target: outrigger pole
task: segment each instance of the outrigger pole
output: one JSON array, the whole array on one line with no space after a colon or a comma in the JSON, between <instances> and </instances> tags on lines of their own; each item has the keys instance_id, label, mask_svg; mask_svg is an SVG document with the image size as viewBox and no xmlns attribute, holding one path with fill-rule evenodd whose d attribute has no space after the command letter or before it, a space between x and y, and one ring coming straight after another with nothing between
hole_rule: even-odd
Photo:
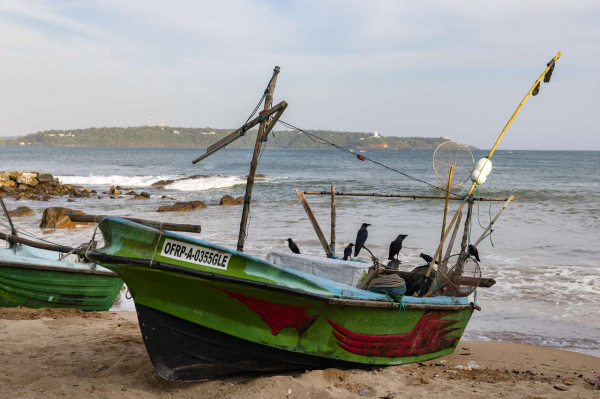
<instances>
[{"instance_id":1,"label":"outrigger pole","mask_svg":"<svg viewBox=\"0 0 600 399\"><path fill-rule=\"evenodd\" d=\"M490 160L507 130L510 125L520 110L523 105L530 95L535 95L538 93L541 80L550 72L549 76L550 76L554 68L556 62L561 56L560 50L557 55L547 64L547 67L531 88L527 93L507 123L486 158ZM424 277L425 279L429 278L435 262L442 250L444 245L444 242L457 219L459 214L466 203L467 203L477 184L477 180L474 180L467 194L463 200L443 235L440 243ZM549 82L549 79L545 79L545 82Z\"/></svg>"}]
</instances>

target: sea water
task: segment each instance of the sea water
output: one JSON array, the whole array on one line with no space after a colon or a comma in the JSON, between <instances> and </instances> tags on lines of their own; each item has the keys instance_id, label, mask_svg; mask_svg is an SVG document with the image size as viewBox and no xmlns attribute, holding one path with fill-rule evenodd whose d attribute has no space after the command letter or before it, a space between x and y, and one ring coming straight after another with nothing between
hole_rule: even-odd
<instances>
[{"instance_id":1,"label":"sea water","mask_svg":"<svg viewBox=\"0 0 600 399\"><path fill-rule=\"evenodd\" d=\"M494 173L481 188L481 196L515 197L495 226L492 236L478 245L483 276L497 279L495 287L477 290L482 312L475 312L465 334L465 339L516 342L563 348L600 356L600 152L534 151L500 151L493 156ZM92 214L106 214L202 225L201 238L232 248L236 247L242 206L217 206L222 195L243 196L252 149L225 149L196 165L190 162L203 153L204 149L162 148L72 148L20 146L0 148L0 171L35 171L53 173L64 184L80 185L104 193L112 184L150 193L152 199L133 201L126 196L116 199L76 199L72 204L60 196L49 202L6 200L9 208L25 205L37 210L36 216L15 219L16 223L34 234L62 244L79 244L90 239L93 229L89 227L68 230L42 231L38 227L43 207L65 206ZM436 189L379 166L333 149L267 149L262 155L257 172L269 177L256 180L245 252L263 257L272 250L287 251L286 238L293 238L304 254L325 255L294 190L329 190L333 183L340 192L372 192L433 195L443 194ZM361 223L370 223L367 245L381 259L387 259L388 244L399 234L409 234L400 255L403 271L425 263L418 257L421 252L433 255L439 242L444 201L382 198L337 197L337 253L354 240ZM431 184L439 185L432 168L433 151L403 150L369 150L364 155ZM475 205L470 240L475 241L503 203L483 202ZM188 213L157 213L158 206L172 204L175 200L161 199L164 194L180 201L199 200L208 204L208 208ZM330 201L329 196L307 196L325 234L329 237ZM179 181L162 189L150 187L157 180L174 179L197 174L211 176L203 179ZM131 301L123 301L120 309L134 310ZM475 160L486 155L486 151L473 151ZM451 201L450 216L457 207L460 201ZM469 183L454 191L464 195ZM459 170L456 178L465 179Z\"/></svg>"}]
</instances>

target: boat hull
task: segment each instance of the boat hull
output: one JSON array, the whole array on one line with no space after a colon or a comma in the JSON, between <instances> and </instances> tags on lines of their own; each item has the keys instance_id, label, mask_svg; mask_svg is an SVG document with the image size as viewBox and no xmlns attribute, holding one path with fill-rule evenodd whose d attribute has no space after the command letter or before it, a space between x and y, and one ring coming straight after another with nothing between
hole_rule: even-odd
<instances>
[{"instance_id":1,"label":"boat hull","mask_svg":"<svg viewBox=\"0 0 600 399\"><path fill-rule=\"evenodd\" d=\"M86 311L105 311L111 308L123 284L122 279L115 274L74 271L57 268L43 267L33 264L13 263L0 261L0 307L16 307L21 306L29 308L74 308Z\"/></svg>"},{"instance_id":2,"label":"boat hull","mask_svg":"<svg viewBox=\"0 0 600 399\"><path fill-rule=\"evenodd\" d=\"M159 374L165 378L175 380L201 380L250 371L266 372L334 367L347 367L403 364L436 358L453 352L473 312L473 308L465 298L405 298L402 304L389 302L385 296L368 292L321 278L286 269L235 251L204 242L143 227L137 228L130 223L106 219L100 224L107 246L87 255L93 260L119 274L131 290L139 316L140 326L148 352ZM231 254L231 259L226 270L198 267L186 267L184 262L171 262L167 257L159 255L166 244L175 240L188 247L194 245L215 252Z\"/></svg>"}]
</instances>

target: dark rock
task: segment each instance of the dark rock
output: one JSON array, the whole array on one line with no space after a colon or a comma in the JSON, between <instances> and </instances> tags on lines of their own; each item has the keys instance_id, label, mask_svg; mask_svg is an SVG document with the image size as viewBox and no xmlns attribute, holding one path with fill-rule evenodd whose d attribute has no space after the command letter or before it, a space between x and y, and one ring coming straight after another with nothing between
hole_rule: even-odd
<instances>
[{"instance_id":1,"label":"dark rock","mask_svg":"<svg viewBox=\"0 0 600 399\"><path fill-rule=\"evenodd\" d=\"M142 192L142 193L136 195L132 198L129 200L141 200L150 199L150 195L146 192Z\"/></svg>"},{"instance_id":2,"label":"dark rock","mask_svg":"<svg viewBox=\"0 0 600 399\"><path fill-rule=\"evenodd\" d=\"M239 205L235 198L229 195L226 195L222 197L220 201L220 205Z\"/></svg>"},{"instance_id":3,"label":"dark rock","mask_svg":"<svg viewBox=\"0 0 600 399\"><path fill-rule=\"evenodd\" d=\"M58 184L59 182L52 174L46 173L39 173L37 177L37 179L39 182L40 183L51 183Z\"/></svg>"},{"instance_id":4,"label":"dark rock","mask_svg":"<svg viewBox=\"0 0 600 399\"><path fill-rule=\"evenodd\" d=\"M155 187L162 188L174 182L174 180L160 180L156 182L152 184L151 183L151 187Z\"/></svg>"},{"instance_id":5,"label":"dark rock","mask_svg":"<svg viewBox=\"0 0 600 399\"><path fill-rule=\"evenodd\" d=\"M127 195L134 195L134 196L138 194L134 191L130 191L124 194Z\"/></svg>"},{"instance_id":6,"label":"dark rock","mask_svg":"<svg viewBox=\"0 0 600 399\"><path fill-rule=\"evenodd\" d=\"M190 201L189 204L191 204L194 209L202 209L207 208L207 206L204 202L198 201Z\"/></svg>"},{"instance_id":7,"label":"dark rock","mask_svg":"<svg viewBox=\"0 0 600 399\"><path fill-rule=\"evenodd\" d=\"M167 195L164 195L160 198L163 199L176 199Z\"/></svg>"},{"instance_id":8,"label":"dark rock","mask_svg":"<svg viewBox=\"0 0 600 399\"><path fill-rule=\"evenodd\" d=\"M66 201L69 202L75 202L75 199L71 198L70 198Z\"/></svg>"},{"instance_id":9,"label":"dark rock","mask_svg":"<svg viewBox=\"0 0 600 399\"><path fill-rule=\"evenodd\" d=\"M39 228L54 228L58 229L67 228L73 228L79 225L92 225L95 223L76 223L71 221L69 217L71 213L79 214L83 214L83 212L67 208L59 207L53 207L45 209L43 214L41 223Z\"/></svg>"},{"instance_id":10,"label":"dark rock","mask_svg":"<svg viewBox=\"0 0 600 399\"><path fill-rule=\"evenodd\" d=\"M24 206L22 206L8 212L11 217L34 216L35 214L34 210Z\"/></svg>"},{"instance_id":11,"label":"dark rock","mask_svg":"<svg viewBox=\"0 0 600 399\"><path fill-rule=\"evenodd\" d=\"M236 201L238 204L243 204L244 202L244 198L246 197L240 196L242 197L238 197L237 196Z\"/></svg>"}]
</instances>

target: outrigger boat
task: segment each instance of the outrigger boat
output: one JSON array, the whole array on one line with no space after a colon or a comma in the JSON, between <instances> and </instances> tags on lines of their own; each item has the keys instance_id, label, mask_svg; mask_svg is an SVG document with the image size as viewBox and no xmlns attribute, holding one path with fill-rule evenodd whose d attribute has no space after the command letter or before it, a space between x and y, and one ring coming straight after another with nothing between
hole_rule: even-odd
<instances>
[{"instance_id":1,"label":"outrigger boat","mask_svg":"<svg viewBox=\"0 0 600 399\"><path fill-rule=\"evenodd\" d=\"M124 282L116 273L81 258L81 262L66 261L66 255L75 249L67 246L60 246L26 239L19 237L1 198L0 203L11 228L11 234L0 233L0 238L6 241L9 246L0 250L0 307L14 307L21 306L29 308L74 308L86 311L107 311L112 307Z\"/></svg>"},{"instance_id":2,"label":"outrigger boat","mask_svg":"<svg viewBox=\"0 0 600 399\"><path fill-rule=\"evenodd\" d=\"M106 218L98 225L106 245L86 252L87 257L113 271L123 278L133 296L145 345L152 362L159 375L170 380L201 380L250 371L268 372L335 367L362 367L368 365L395 365L427 360L453 353L474 311L479 308L476 291L468 296L447 296L442 285L417 291L420 296L405 296L398 300L391 300L390 296L298 270L291 264L278 265L244 253L243 249L255 172L263 142L287 106L284 101L271 108L272 95L279 70L277 66L264 94L265 106L261 114L212 146L195 163L224 147L258 124L259 128L247 185L237 250L228 248L203 240L172 233L118 218ZM472 186L467 195L461 197L458 211L442 232L442 239L430 264L426 266L423 278L430 280L436 259L440 259L444 243L467 202L472 206L474 186L482 184L491 169L491 156L510 123L505 127L489 155L476 168ZM487 285L456 274L449 281L473 288ZM515 113L548 72L552 70L559 53L531 89ZM389 271L389 267L373 264L371 275ZM315 230L319 230L309 208L305 206ZM487 226L489 231L499 215ZM445 197L447 205L450 193L449 188ZM488 279L487 287L493 285L493 280ZM462 250L459 259L466 260Z\"/></svg>"}]
</instances>

